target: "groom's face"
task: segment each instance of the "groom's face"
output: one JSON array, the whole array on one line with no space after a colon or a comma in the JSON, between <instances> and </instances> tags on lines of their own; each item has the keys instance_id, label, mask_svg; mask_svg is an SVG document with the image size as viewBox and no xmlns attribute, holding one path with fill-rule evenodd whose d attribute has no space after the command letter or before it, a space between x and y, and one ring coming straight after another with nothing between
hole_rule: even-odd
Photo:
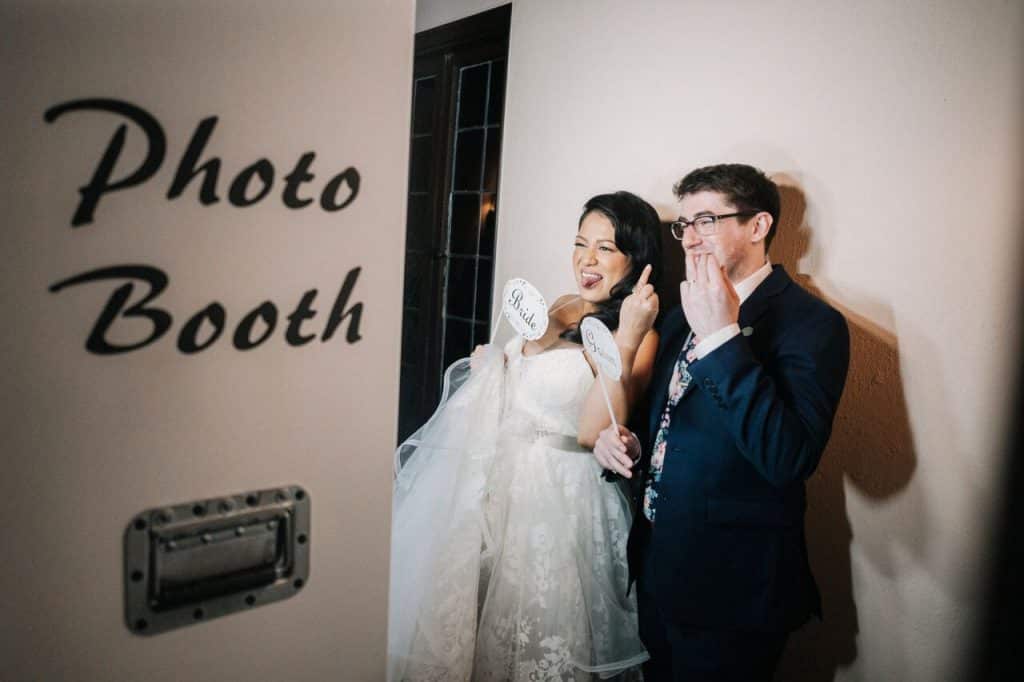
<instances>
[{"instance_id":1,"label":"groom's face","mask_svg":"<svg viewBox=\"0 0 1024 682\"><path fill-rule=\"evenodd\" d=\"M756 241L753 236L754 221L745 216L717 219L714 233L702 236L694 226L686 227L681 243L685 252L697 255L713 254L725 270L727 276L735 283L745 276L757 257ZM738 209L722 193L711 191L702 191L684 195L680 201L680 217L689 221L703 215L722 215L736 213Z\"/></svg>"}]
</instances>

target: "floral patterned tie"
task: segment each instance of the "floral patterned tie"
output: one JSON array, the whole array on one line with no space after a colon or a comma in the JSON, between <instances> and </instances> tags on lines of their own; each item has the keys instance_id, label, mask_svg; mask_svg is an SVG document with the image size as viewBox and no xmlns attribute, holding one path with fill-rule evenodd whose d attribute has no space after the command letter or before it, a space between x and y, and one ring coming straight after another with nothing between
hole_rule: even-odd
<instances>
[{"instance_id":1,"label":"floral patterned tie","mask_svg":"<svg viewBox=\"0 0 1024 682\"><path fill-rule=\"evenodd\" d=\"M655 508L658 495L657 488L663 470L666 450L666 440L671 418L671 412L685 392L691 380L691 376L688 370L689 363L695 360L694 349L698 342L697 337L691 332L676 362L670 382L668 400L662 413L652 452L651 462L646 480L643 508L644 515L653 523L655 518Z\"/></svg>"}]
</instances>

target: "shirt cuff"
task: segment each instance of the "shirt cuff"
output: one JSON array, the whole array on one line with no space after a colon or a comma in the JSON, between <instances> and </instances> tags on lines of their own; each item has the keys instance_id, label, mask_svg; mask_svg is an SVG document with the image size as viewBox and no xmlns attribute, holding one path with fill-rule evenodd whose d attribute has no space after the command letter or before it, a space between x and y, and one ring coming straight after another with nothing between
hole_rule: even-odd
<instances>
[{"instance_id":1,"label":"shirt cuff","mask_svg":"<svg viewBox=\"0 0 1024 682\"><path fill-rule=\"evenodd\" d=\"M738 323L733 323L717 331L700 341L693 349L697 359L701 359L740 333L740 328Z\"/></svg>"}]
</instances>

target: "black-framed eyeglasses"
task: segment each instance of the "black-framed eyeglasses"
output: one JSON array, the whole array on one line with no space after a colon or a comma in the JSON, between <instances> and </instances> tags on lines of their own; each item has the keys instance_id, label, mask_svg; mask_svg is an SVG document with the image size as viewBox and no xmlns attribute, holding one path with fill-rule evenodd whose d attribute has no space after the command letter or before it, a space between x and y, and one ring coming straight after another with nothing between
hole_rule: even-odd
<instances>
[{"instance_id":1,"label":"black-framed eyeglasses","mask_svg":"<svg viewBox=\"0 0 1024 682\"><path fill-rule=\"evenodd\" d=\"M715 215L711 214L698 216L689 221L681 217L676 221L670 224L671 231L674 237L678 240L682 240L684 235L685 228L692 226L701 236L709 236L715 234L718 229L718 222L726 218L749 216L755 215L761 211L742 211L732 213Z\"/></svg>"}]
</instances>

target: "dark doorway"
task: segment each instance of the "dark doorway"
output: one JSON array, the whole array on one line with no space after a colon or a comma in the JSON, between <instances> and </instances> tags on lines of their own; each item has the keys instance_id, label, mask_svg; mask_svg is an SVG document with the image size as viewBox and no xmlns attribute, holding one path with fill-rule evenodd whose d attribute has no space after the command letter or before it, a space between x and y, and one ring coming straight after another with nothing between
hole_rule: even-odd
<instances>
[{"instance_id":1,"label":"dark doorway","mask_svg":"<svg viewBox=\"0 0 1024 682\"><path fill-rule=\"evenodd\" d=\"M416 34L410 150L398 439L402 442L428 418L438 402L444 370L456 359L467 356L475 346L489 341L498 181L511 4Z\"/></svg>"}]
</instances>

